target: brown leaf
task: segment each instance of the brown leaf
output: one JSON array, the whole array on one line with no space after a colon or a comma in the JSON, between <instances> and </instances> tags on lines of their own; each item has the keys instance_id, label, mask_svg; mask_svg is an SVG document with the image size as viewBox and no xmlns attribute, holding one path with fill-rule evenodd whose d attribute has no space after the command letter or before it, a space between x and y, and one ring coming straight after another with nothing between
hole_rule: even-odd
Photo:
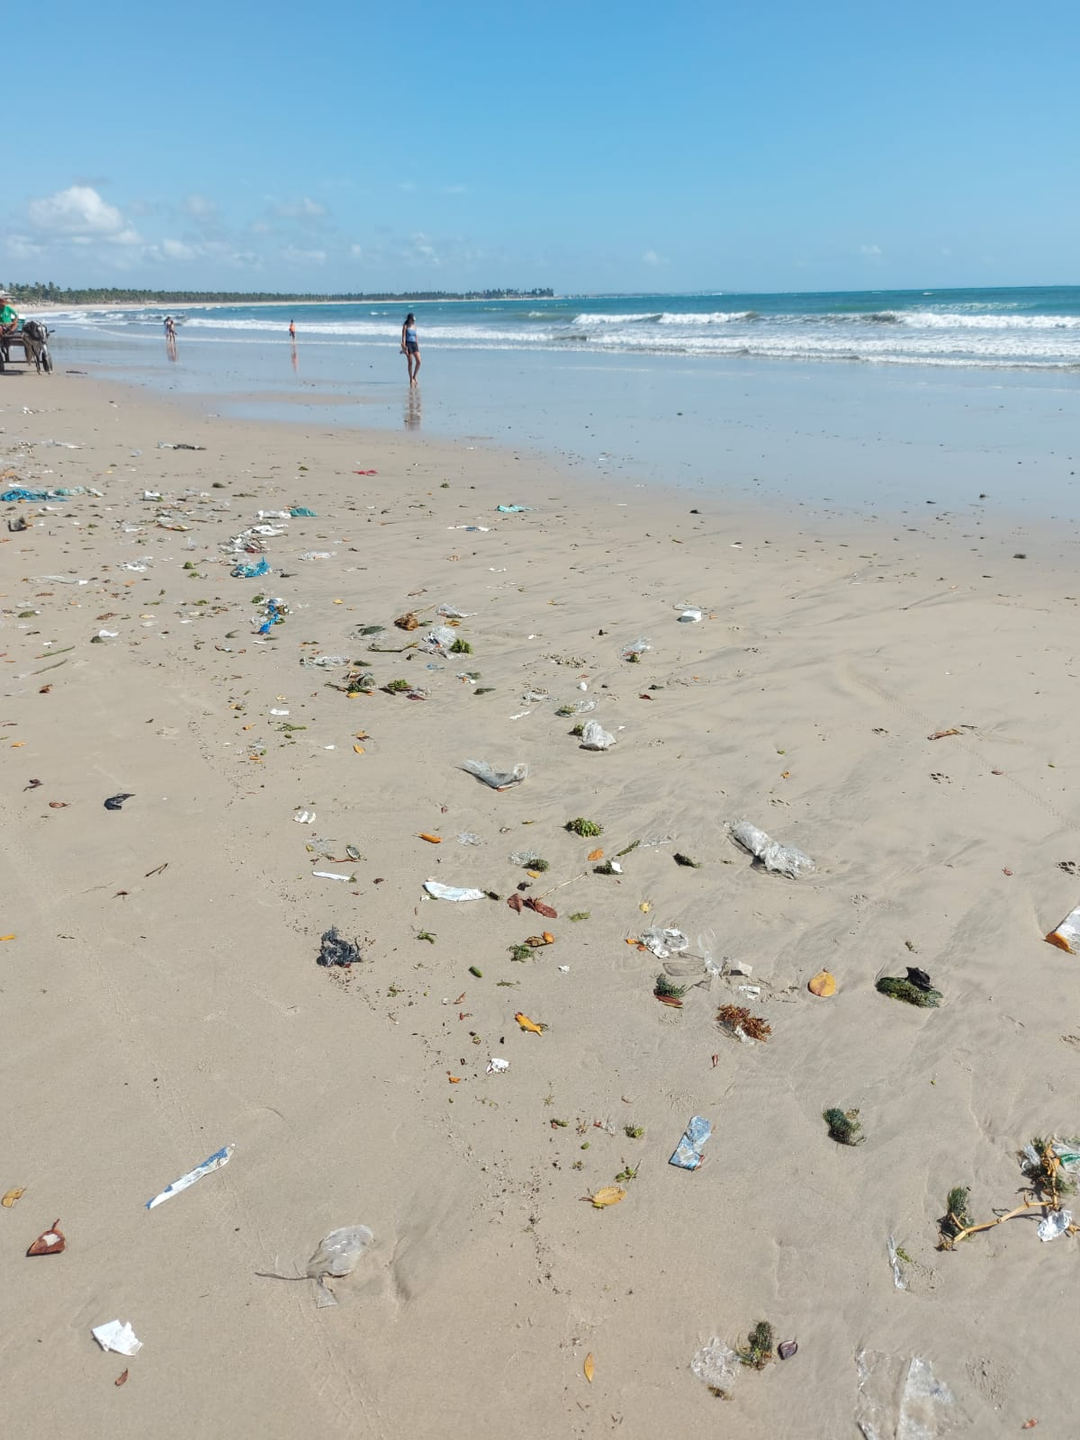
<instances>
[{"instance_id":1,"label":"brown leaf","mask_svg":"<svg viewBox=\"0 0 1080 1440\"><path fill-rule=\"evenodd\" d=\"M27 1256L37 1256L59 1254L64 1250L66 1242L64 1235L58 1228L60 1220L55 1220L50 1230L44 1232L32 1243L27 1252Z\"/></svg>"},{"instance_id":2,"label":"brown leaf","mask_svg":"<svg viewBox=\"0 0 1080 1440\"><path fill-rule=\"evenodd\" d=\"M393 623L396 627L406 631L412 631L419 627L420 622L415 612L408 612L396 618Z\"/></svg>"},{"instance_id":3,"label":"brown leaf","mask_svg":"<svg viewBox=\"0 0 1080 1440\"><path fill-rule=\"evenodd\" d=\"M442 837L436 835L428 832L418 832L418 838L433 844L438 844L442 843Z\"/></svg>"},{"instance_id":4,"label":"brown leaf","mask_svg":"<svg viewBox=\"0 0 1080 1440\"><path fill-rule=\"evenodd\" d=\"M557 912L554 908L537 898L529 897L524 902L525 906L546 918L553 919L558 918Z\"/></svg>"},{"instance_id":5,"label":"brown leaf","mask_svg":"<svg viewBox=\"0 0 1080 1440\"><path fill-rule=\"evenodd\" d=\"M512 894L507 901L508 907L520 914L524 906L523 897L519 894Z\"/></svg>"},{"instance_id":6,"label":"brown leaf","mask_svg":"<svg viewBox=\"0 0 1080 1440\"><path fill-rule=\"evenodd\" d=\"M604 852L602 848L592 851L587 857L588 862L598 861L604 858Z\"/></svg>"},{"instance_id":7,"label":"brown leaf","mask_svg":"<svg viewBox=\"0 0 1080 1440\"><path fill-rule=\"evenodd\" d=\"M589 1200L595 1208L604 1208L619 1203L625 1196L627 1192L616 1184L600 1188L595 1194L584 1197Z\"/></svg>"},{"instance_id":8,"label":"brown leaf","mask_svg":"<svg viewBox=\"0 0 1080 1440\"><path fill-rule=\"evenodd\" d=\"M583 1373L586 1380L591 1384L593 1380L595 1372L595 1361L594 1356L591 1351L585 1358L583 1366Z\"/></svg>"},{"instance_id":9,"label":"brown leaf","mask_svg":"<svg viewBox=\"0 0 1080 1440\"><path fill-rule=\"evenodd\" d=\"M128 1379L130 1370L126 1369L114 1380L114 1385L117 1387L124 1385Z\"/></svg>"},{"instance_id":10,"label":"brown leaf","mask_svg":"<svg viewBox=\"0 0 1080 1440\"><path fill-rule=\"evenodd\" d=\"M54 808L56 809L69 807L69 802L64 802L54 801L49 803L49 808Z\"/></svg>"},{"instance_id":11,"label":"brown leaf","mask_svg":"<svg viewBox=\"0 0 1080 1440\"><path fill-rule=\"evenodd\" d=\"M935 732L926 737L930 740L936 740L952 736L958 735L962 732L958 728L952 727Z\"/></svg>"}]
</instances>

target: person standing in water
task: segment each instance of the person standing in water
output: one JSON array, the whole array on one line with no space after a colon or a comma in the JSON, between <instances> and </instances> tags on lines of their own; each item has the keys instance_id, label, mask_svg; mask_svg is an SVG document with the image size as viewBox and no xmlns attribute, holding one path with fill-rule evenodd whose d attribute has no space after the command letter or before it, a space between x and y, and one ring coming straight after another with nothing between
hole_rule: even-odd
<instances>
[{"instance_id":1,"label":"person standing in water","mask_svg":"<svg viewBox=\"0 0 1080 1440\"><path fill-rule=\"evenodd\" d=\"M288 330L289 336L292 343L295 344L296 337L295 322L291 319L289 323Z\"/></svg>"},{"instance_id":2,"label":"person standing in water","mask_svg":"<svg viewBox=\"0 0 1080 1440\"><path fill-rule=\"evenodd\" d=\"M401 345L401 353L406 354L410 386L417 384L417 378L421 363L421 358L414 313L410 312L407 316L402 328Z\"/></svg>"}]
</instances>

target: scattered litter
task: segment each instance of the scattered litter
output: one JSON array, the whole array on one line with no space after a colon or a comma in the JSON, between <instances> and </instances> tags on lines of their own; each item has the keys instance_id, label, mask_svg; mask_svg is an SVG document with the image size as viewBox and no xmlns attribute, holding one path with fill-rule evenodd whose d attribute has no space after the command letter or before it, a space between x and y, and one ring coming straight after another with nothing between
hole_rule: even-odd
<instances>
[{"instance_id":1,"label":"scattered litter","mask_svg":"<svg viewBox=\"0 0 1080 1440\"><path fill-rule=\"evenodd\" d=\"M937 731L926 737L931 741L961 734L960 729L954 727Z\"/></svg>"},{"instance_id":2,"label":"scattered litter","mask_svg":"<svg viewBox=\"0 0 1080 1440\"><path fill-rule=\"evenodd\" d=\"M265 557L261 557L257 564L248 564L240 563L233 567L231 573L232 577L251 579L272 573L271 568Z\"/></svg>"},{"instance_id":3,"label":"scattered litter","mask_svg":"<svg viewBox=\"0 0 1080 1440\"><path fill-rule=\"evenodd\" d=\"M311 825L317 818L315 812L303 810L295 814L293 818L296 823L306 824Z\"/></svg>"},{"instance_id":4,"label":"scattered litter","mask_svg":"<svg viewBox=\"0 0 1080 1440\"><path fill-rule=\"evenodd\" d=\"M29 1247L26 1253L28 1257L58 1254L64 1251L67 1239L59 1229L59 1219L56 1219L49 1230L44 1232L35 1239Z\"/></svg>"},{"instance_id":5,"label":"scattered litter","mask_svg":"<svg viewBox=\"0 0 1080 1440\"><path fill-rule=\"evenodd\" d=\"M487 761L471 760L462 761L460 768L497 791L504 791L521 783L529 776L529 766L525 763L517 763L510 772L496 771Z\"/></svg>"},{"instance_id":6,"label":"scattered litter","mask_svg":"<svg viewBox=\"0 0 1080 1440\"><path fill-rule=\"evenodd\" d=\"M134 798L133 793L119 793L104 800L104 807L108 810L116 811L120 810L127 799Z\"/></svg>"},{"instance_id":7,"label":"scattered litter","mask_svg":"<svg viewBox=\"0 0 1080 1440\"><path fill-rule=\"evenodd\" d=\"M464 612L451 604L440 604L436 612L441 617L449 619L460 619L469 618L478 612Z\"/></svg>"},{"instance_id":8,"label":"scattered litter","mask_svg":"<svg viewBox=\"0 0 1080 1440\"><path fill-rule=\"evenodd\" d=\"M262 635L269 634L275 625L284 623L288 609L283 600L273 596L265 601L265 617L258 625L257 634Z\"/></svg>"},{"instance_id":9,"label":"scattered litter","mask_svg":"<svg viewBox=\"0 0 1080 1440\"><path fill-rule=\"evenodd\" d=\"M639 942L658 958L663 960L668 958L673 953L681 953L689 948L689 940L681 931L671 928L652 927L639 935Z\"/></svg>"},{"instance_id":10,"label":"scattered litter","mask_svg":"<svg viewBox=\"0 0 1080 1440\"><path fill-rule=\"evenodd\" d=\"M497 513L506 514L531 513L534 509L534 507L517 504L504 505L500 503L496 508Z\"/></svg>"},{"instance_id":11,"label":"scattered litter","mask_svg":"<svg viewBox=\"0 0 1080 1440\"><path fill-rule=\"evenodd\" d=\"M181 442L174 443L172 442L159 441L156 448L168 450L199 451L204 451L207 447Z\"/></svg>"},{"instance_id":12,"label":"scattered litter","mask_svg":"<svg viewBox=\"0 0 1080 1440\"><path fill-rule=\"evenodd\" d=\"M1080 905L1072 910L1058 926L1044 937L1047 942L1072 954L1080 952Z\"/></svg>"},{"instance_id":13,"label":"scattered litter","mask_svg":"<svg viewBox=\"0 0 1080 1440\"><path fill-rule=\"evenodd\" d=\"M783 1361L793 1357L798 1351L798 1343L793 1340L780 1343L777 1348L777 1353L780 1360Z\"/></svg>"},{"instance_id":14,"label":"scattered litter","mask_svg":"<svg viewBox=\"0 0 1080 1440\"><path fill-rule=\"evenodd\" d=\"M894 1287L899 1290L907 1290L908 1287L903 1275L895 1238L890 1235L887 1239L887 1249L893 1276Z\"/></svg>"},{"instance_id":15,"label":"scattered litter","mask_svg":"<svg viewBox=\"0 0 1080 1440\"><path fill-rule=\"evenodd\" d=\"M104 1351L111 1351L130 1357L137 1355L142 1347L142 1342L137 1339L129 1322L122 1322L118 1319L92 1328L92 1334Z\"/></svg>"},{"instance_id":16,"label":"scattered litter","mask_svg":"<svg viewBox=\"0 0 1080 1440\"><path fill-rule=\"evenodd\" d=\"M688 606L682 610L677 618L680 623L699 623L703 618L703 612L701 608L694 606Z\"/></svg>"},{"instance_id":17,"label":"scattered litter","mask_svg":"<svg viewBox=\"0 0 1080 1440\"><path fill-rule=\"evenodd\" d=\"M333 557L333 552L319 551L312 550L301 554L298 557L300 561L311 561L315 560L328 559Z\"/></svg>"},{"instance_id":18,"label":"scattered litter","mask_svg":"<svg viewBox=\"0 0 1080 1440\"><path fill-rule=\"evenodd\" d=\"M353 663L348 656L340 655L321 654L313 657L306 657L302 663L306 666L326 669L347 667Z\"/></svg>"},{"instance_id":19,"label":"scattered litter","mask_svg":"<svg viewBox=\"0 0 1080 1440\"><path fill-rule=\"evenodd\" d=\"M911 1359L870 1350L861 1350L856 1355L858 1391L854 1418L865 1440L934 1440L942 1434L951 1417L946 1414L946 1409L955 1403L949 1388L935 1378L929 1362L919 1357Z\"/></svg>"},{"instance_id":20,"label":"scattered litter","mask_svg":"<svg viewBox=\"0 0 1080 1440\"><path fill-rule=\"evenodd\" d=\"M1068 1210L1051 1210L1040 1223L1037 1230L1038 1238L1043 1242L1049 1242L1068 1232L1073 1223L1073 1214Z\"/></svg>"},{"instance_id":21,"label":"scattered litter","mask_svg":"<svg viewBox=\"0 0 1080 1440\"><path fill-rule=\"evenodd\" d=\"M717 1337L712 1337L691 1359L690 1366L692 1373L706 1384L716 1395L726 1397L739 1372L739 1361L735 1352L723 1341Z\"/></svg>"},{"instance_id":22,"label":"scattered litter","mask_svg":"<svg viewBox=\"0 0 1080 1440\"><path fill-rule=\"evenodd\" d=\"M316 518L316 512L304 506L295 506L290 509L288 513L291 518Z\"/></svg>"},{"instance_id":23,"label":"scattered litter","mask_svg":"<svg viewBox=\"0 0 1080 1440\"><path fill-rule=\"evenodd\" d=\"M606 732L598 721L592 720L585 724L582 734L582 748L597 751L607 750L616 742L616 738L613 734Z\"/></svg>"},{"instance_id":24,"label":"scattered litter","mask_svg":"<svg viewBox=\"0 0 1080 1440\"><path fill-rule=\"evenodd\" d=\"M783 874L795 879L805 872L810 872L815 868L813 860L803 852L794 847L784 845L774 840L762 830L746 821L741 821L731 827L732 838L762 863L766 870Z\"/></svg>"},{"instance_id":25,"label":"scattered litter","mask_svg":"<svg viewBox=\"0 0 1080 1440\"><path fill-rule=\"evenodd\" d=\"M173 1182L147 1202L145 1208L152 1209L194 1184L205 1176L225 1166L231 1158L235 1146L230 1144L221 1148L196 1167Z\"/></svg>"},{"instance_id":26,"label":"scattered litter","mask_svg":"<svg viewBox=\"0 0 1080 1440\"><path fill-rule=\"evenodd\" d=\"M325 878L336 881L348 882L353 880L354 876L331 872L312 872L314 878Z\"/></svg>"},{"instance_id":27,"label":"scattered litter","mask_svg":"<svg viewBox=\"0 0 1080 1440\"><path fill-rule=\"evenodd\" d=\"M317 963L323 967L338 966L347 967L360 962L362 958L358 945L355 941L349 941L339 935L336 927L332 927L323 933Z\"/></svg>"},{"instance_id":28,"label":"scattered litter","mask_svg":"<svg viewBox=\"0 0 1080 1440\"><path fill-rule=\"evenodd\" d=\"M486 898L486 892L480 889L449 886L434 880L426 880L423 885L424 890L434 898L456 902L476 900Z\"/></svg>"},{"instance_id":29,"label":"scattered litter","mask_svg":"<svg viewBox=\"0 0 1080 1440\"><path fill-rule=\"evenodd\" d=\"M700 1116L694 1116L690 1120L682 1137L669 1160L669 1164L688 1170L696 1170L702 1163L702 1149L711 1136L711 1126L708 1120Z\"/></svg>"},{"instance_id":30,"label":"scattered litter","mask_svg":"<svg viewBox=\"0 0 1080 1440\"><path fill-rule=\"evenodd\" d=\"M506 1072L509 1068L510 1062L504 1058L498 1057L491 1057L486 1068L486 1074L498 1074Z\"/></svg>"},{"instance_id":31,"label":"scattered litter","mask_svg":"<svg viewBox=\"0 0 1080 1440\"><path fill-rule=\"evenodd\" d=\"M308 1262L306 1276L316 1281L316 1308L324 1308L338 1304L333 1292L324 1284L324 1276L339 1278L349 1275L374 1242L373 1232L366 1226L345 1227L332 1231L323 1238L318 1248Z\"/></svg>"},{"instance_id":32,"label":"scattered litter","mask_svg":"<svg viewBox=\"0 0 1080 1440\"><path fill-rule=\"evenodd\" d=\"M622 651L622 659L633 662L640 661L641 655L653 648L650 641L644 637L639 638L625 646Z\"/></svg>"},{"instance_id":33,"label":"scattered litter","mask_svg":"<svg viewBox=\"0 0 1080 1440\"><path fill-rule=\"evenodd\" d=\"M462 831L457 834L456 838L459 844L475 846L483 843L481 837L473 832Z\"/></svg>"}]
</instances>

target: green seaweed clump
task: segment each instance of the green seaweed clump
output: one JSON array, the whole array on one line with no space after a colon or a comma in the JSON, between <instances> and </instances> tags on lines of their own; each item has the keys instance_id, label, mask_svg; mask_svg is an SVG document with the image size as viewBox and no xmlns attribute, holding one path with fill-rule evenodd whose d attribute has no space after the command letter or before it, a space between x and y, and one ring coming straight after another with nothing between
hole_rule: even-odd
<instances>
[{"instance_id":1,"label":"green seaweed clump","mask_svg":"<svg viewBox=\"0 0 1080 1440\"><path fill-rule=\"evenodd\" d=\"M967 1210L970 1196L970 1187L959 1186L951 1188L947 1196L945 1216L938 1221L941 1240L940 1248L951 1249L955 1239L974 1223Z\"/></svg>"},{"instance_id":2,"label":"green seaweed clump","mask_svg":"<svg viewBox=\"0 0 1080 1440\"><path fill-rule=\"evenodd\" d=\"M591 912L583 911L575 912L568 917L571 922L577 922L587 920L591 917Z\"/></svg>"},{"instance_id":3,"label":"green seaweed clump","mask_svg":"<svg viewBox=\"0 0 1080 1440\"><path fill-rule=\"evenodd\" d=\"M823 1118L829 1126L829 1137L838 1143L853 1146L862 1143L866 1137L858 1133L862 1128L858 1118L858 1109L845 1112L837 1108L828 1108L823 1113Z\"/></svg>"},{"instance_id":4,"label":"green seaweed clump","mask_svg":"<svg viewBox=\"0 0 1080 1440\"><path fill-rule=\"evenodd\" d=\"M882 977L876 983L877 991L892 998L925 1008L936 1008L943 997L935 988L924 989L916 985L909 979L897 977Z\"/></svg>"},{"instance_id":5,"label":"green seaweed clump","mask_svg":"<svg viewBox=\"0 0 1080 1440\"><path fill-rule=\"evenodd\" d=\"M512 961L521 962L527 961L533 959L533 951L528 945L522 944L515 944L508 947Z\"/></svg>"},{"instance_id":6,"label":"green seaweed clump","mask_svg":"<svg viewBox=\"0 0 1080 1440\"><path fill-rule=\"evenodd\" d=\"M473 653L471 643L458 636L450 646L449 653L454 654L469 654Z\"/></svg>"},{"instance_id":7,"label":"green seaweed clump","mask_svg":"<svg viewBox=\"0 0 1080 1440\"><path fill-rule=\"evenodd\" d=\"M412 689L411 683L404 679L396 679L387 683L384 689L387 693L395 694L407 692Z\"/></svg>"},{"instance_id":8,"label":"green seaweed clump","mask_svg":"<svg viewBox=\"0 0 1080 1440\"><path fill-rule=\"evenodd\" d=\"M759 1321L747 1337L748 1342L746 1347L736 1351L736 1355L743 1364L759 1370L763 1369L773 1358L773 1349L774 1339L773 1328L768 1321Z\"/></svg>"},{"instance_id":9,"label":"green seaweed clump","mask_svg":"<svg viewBox=\"0 0 1080 1440\"><path fill-rule=\"evenodd\" d=\"M600 836L603 832L603 826L582 817L578 817L566 823L565 829L583 838Z\"/></svg>"},{"instance_id":10,"label":"green seaweed clump","mask_svg":"<svg viewBox=\"0 0 1080 1440\"><path fill-rule=\"evenodd\" d=\"M686 992L686 987L674 984L665 973L661 972L656 977L653 994L658 998L681 1000Z\"/></svg>"}]
</instances>

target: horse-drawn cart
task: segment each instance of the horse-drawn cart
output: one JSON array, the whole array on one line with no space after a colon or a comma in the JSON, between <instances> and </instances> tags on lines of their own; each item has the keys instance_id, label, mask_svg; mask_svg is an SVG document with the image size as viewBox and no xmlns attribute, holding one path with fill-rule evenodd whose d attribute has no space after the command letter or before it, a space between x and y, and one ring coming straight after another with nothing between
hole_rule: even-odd
<instances>
[{"instance_id":1,"label":"horse-drawn cart","mask_svg":"<svg viewBox=\"0 0 1080 1440\"><path fill-rule=\"evenodd\" d=\"M39 373L51 373L53 365L48 345L49 329L40 322L31 320L24 322L22 329L11 333L0 333L0 373L10 366L21 365L28 369L32 367Z\"/></svg>"}]
</instances>

